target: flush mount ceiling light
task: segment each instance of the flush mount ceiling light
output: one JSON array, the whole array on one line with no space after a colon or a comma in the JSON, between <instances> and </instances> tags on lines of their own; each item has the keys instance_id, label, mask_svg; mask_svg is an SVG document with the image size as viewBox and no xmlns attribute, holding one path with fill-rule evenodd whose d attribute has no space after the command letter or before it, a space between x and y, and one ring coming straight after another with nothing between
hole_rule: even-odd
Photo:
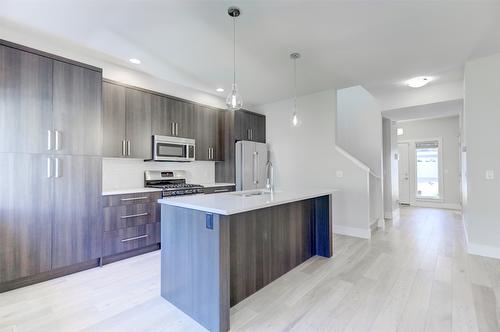
<instances>
[{"instance_id":1,"label":"flush mount ceiling light","mask_svg":"<svg viewBox=\"0 0 500 332\"><path fill-rule=\"evenodd\" d=\"M222 88L217 88L216 91L219 92L224 92L224 89Z\"/></svg>"},{"instance_id":2,"label":"flush mount ceiling light","mask_svg":"<svg viewBox=\"0 0 500 332\"><path fill-rule=\"evenodd\" d=\"M300 54L295 52L291 54L290 55L290 59L291 58L293 62L294 72L294 101L293 105L292 124L293 127L296 127L300 126L301 122L297 112L297 99L296 84L297 80L296 65L296 60L300 58Z\"/></svg>"},{"instance_id":3,"label":"flush mount ceiling light","mask_svg":"<svg viewBox=\"0 0 500 332\"><path fill-rule=\"evenodd\" d=\"M229 110L235 111L241 109L243 105L242 99L238 91L236 81L236 53L235 49L236 41L236 18L240 16L241 12L239 8L235 7L228 7L228 14L233 20L233 82L231 92L228 96L226 100L226 104Z\"/></svg>"},{"instance_id":4,"label":"flush mount ceiling light","mask_svg":"<svg viewBox=\"0 0 500 332\"><path fill-rule=\"evenodd\" d=\"M432 80L431 77L421 76L420 77L416 77L411 79L406 82L406 85L413 88L419 88L424 86Z\"/></svg>"},{"instance_id":5,"label":"flush mount ceiling light","mask_svg":"<svg viewBox=\"0 0 500 332\"><path fill-rule=\"evenodd\" d=\"M141 64L141 60L140 60L136 58L130 58L129 61L130 62L134 64Z\"/></svg>"}]
</instances>

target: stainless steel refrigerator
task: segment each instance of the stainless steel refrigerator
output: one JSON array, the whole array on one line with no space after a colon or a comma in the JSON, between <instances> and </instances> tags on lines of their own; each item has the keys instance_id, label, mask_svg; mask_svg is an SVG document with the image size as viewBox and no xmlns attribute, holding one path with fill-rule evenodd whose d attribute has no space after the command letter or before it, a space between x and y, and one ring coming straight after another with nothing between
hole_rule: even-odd
<instances>
[{"instance_id":1,"label":"stainless steel refrigerator","mask_svg":"<svg viewBox=\"0 0 500 332\"><path fill-rule=\"evenodd\" d=\"M235 143L236 145L236 191L258 189L264 189L266 184L266 166L268 158L267 144L248 141L239 141Z\"/></svg>"}]
</instances>

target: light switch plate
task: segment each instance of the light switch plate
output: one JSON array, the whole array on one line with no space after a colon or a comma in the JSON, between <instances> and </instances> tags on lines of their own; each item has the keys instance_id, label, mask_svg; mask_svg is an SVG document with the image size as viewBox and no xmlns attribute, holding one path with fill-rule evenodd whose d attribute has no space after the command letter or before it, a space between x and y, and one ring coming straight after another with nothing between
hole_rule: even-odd
<instances>
[{"instance_id":1,"label":"light switch plate","mask_svg":"<svg viewBox=\"0 0 500 332\"><path fill-rule=\"evenodd\" d=\"M343 178L343 171L339 170L337 170L336 173L336 177L341 178Z\"/></svg>"},{"instance_id":2,"label":"light switch plate","mask_svg":"<svg viewBox=\"0 0 500 332\"><path fill-rule=\"evenodd\" d=\"M486 170L486 172L485 176L486 180L493 180L494 178L494 170Z\"/></svg>"}]
</instances>

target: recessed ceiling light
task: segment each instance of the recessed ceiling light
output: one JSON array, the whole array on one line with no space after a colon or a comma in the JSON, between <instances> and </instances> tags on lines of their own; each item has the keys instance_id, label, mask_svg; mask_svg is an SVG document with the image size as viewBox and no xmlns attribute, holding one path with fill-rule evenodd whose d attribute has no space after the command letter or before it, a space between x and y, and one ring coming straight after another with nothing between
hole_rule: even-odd
<instances>
[{"instance_id":1,"label":"recessed ceiling light","mask_svg":"<svg viewBox=\"0 0 500 332\"><path fill-rule=\"evenodd\" d=\"M217 88L216 91L219 92L224 92L224 89L222 88Z\"/></svg>"},{"instance_id":2,"label":"recessed ceiling light","mask_svg":"<svg viewBox=\"0 0 500 332\"><path fill-rule=\"evenodd\" d=\"M130 58L129 61L130 62L134 64L141 64L141 61L139 59L135 58Z\"/></svg>"},{"instance_id":3,"label":"recessed ceiling light","mask_svg":"<svg viewBox=\"0 0 500 332\"><path fill-rule=\"evenodd\" d=\"M422 76L420 77L416 77L411 79L406 82L407 86L414 88L419 88L424 86L432 80L432 78L430 77Z\"/></svg>"}]
</instances>

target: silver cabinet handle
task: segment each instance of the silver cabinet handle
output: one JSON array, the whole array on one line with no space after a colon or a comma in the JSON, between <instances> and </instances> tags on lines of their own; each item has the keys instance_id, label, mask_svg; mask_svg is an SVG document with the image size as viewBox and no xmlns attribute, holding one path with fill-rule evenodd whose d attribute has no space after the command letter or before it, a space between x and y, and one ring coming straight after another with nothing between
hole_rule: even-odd
<instances>
[{"instance_id":1,"label":"silver cabinet handle","mask_svg":"<svg viewBox=\"0 0 500 332\"><path fill-rule=\"evenodd\" d=\"M175 135L178 136L178 123L175 123Z\"/></svg>"},{"instance_id":2,"label":"silver cabinet handle","mask_svg":"<svg viewBox=\"0 0 500 332\"><path fill-rule=\"evenodd\" d=\"M250 129L247 129L247 139L250 140L251 139L250 136Z\"/></svg>"},{"instance_id":3,"label":"silver cabinet handle","mask_svg":"<svg viewBox=\"0 0 500 332\"><path fill-rule=\"evenodd\" d=\"M149 237L148 236L147 234L139 236L138 236L125 239L123 239L121 240L122 244L123 242L127 242L140 239L145 238Z\"/></svg>"},{"instance_id":4,"label":"silver cabinet handle","mask_svg":"<svg viewBox=\"0 0 500 332\"><path fill-rule=\"evenodd\" d=\"M147 199L150 197L148 196L144 196L140 197L136 197L126 198L122 198L121 201L129 201L140 200Z\"/></svg>"},{"instance_id":5,"label":"silver cabinet handle","mask_svg":"<svg viewBox=\"0 0 500 332\"><path fill-rule=\"evenodd\" d=\"M173 122L171 122L171 127L170 125L171 129L170 127L171 131L171 135L174 136L175 136L175 130L174 126L175 128L175 123Z\"/></svg>"},{"instance_id":6,"label":"silver cabinet handle","mask_svg":"<svg viewBox=\"0 0 500 332\"><path fill-rule=\"evenodd\" d=\"M55 158L55 177L58 178L62 176L61 173L62 173L61 170L60 160L59 158Z\"/></svg>"},{"instance_id":7,"label":"silver cabinet handle","mask_svg":"<svg viewBox=\"0 0 500 332\"><path fill-rule=\"evenodd\" d=\"M47 178L51 178L52 177L52 173L51 158L47 158Z\"/></svg>"},{"instance_id":8,"label":"silver cabinet handle","mask_svg":"<svg viewBox=\"0 0 500 332\"><path fill-rule=\"evenodd\" d=\"M126 154L126 141L124 140L122 140L122 156L125 156Z\"/></svg>"},{"instance_id":9,"label":"silver cabinet handle","mask_svg":"<svg viewBox=\"0 0 500 332\"><path fill-rule=\"evenodd\" d=\"M215 193L220 192L226 192L230 190L226 188L223 189L214 189L214 191Z\"/></svg>"},{"instance_id":10,"label":"silver cabinet handle","mask_svg":"<svg viewBox=\"0 0 500 332\"><path fill-rule=\"evenodd\" d=\"M130 156L131 154L131 144L129 139L127 142L127 156Z\"/></svg>"},{"instance_id":11,"label":"silver cabinet handle","mask_svg":"<svg viewBox=\"0 0 500 332\"><path fill-rule=\"evenodd\" d=\"M215 148L211 147L211 159L214 160L214 149Z\"/></svg>"},{"instance_id":12,"label":"silver cabinet handle","mask_svg":"<svg viewBox=\"0 0 500 332\"><path fill-rule=\"evenodd\" d=\"M147 213L142 213L129 215L121 216L120 219L126 219L140 217L149 215L149 213L145 212Z\"/></svg>"},{"instance_id":13,"label":"silver cabinet handle","mask_svg":"<svg viewBox=\"0 0 500 332\"><path fill-rule=\"evenodd\" d=\"M54 130L55 134L55 150L58 151L61 149L61 140L62 140L60 131L56 130Z\"/></svg>"},{"instance_id":14,"label":"silver cabinet handle","mask_svg":"<svg viewBox=\"0 0 500 332\"><path fill-rule=\"evenodd\" d=\"M211 150L209 146L208 151L208 158L210 161L211 157Z\"/></svg>"},{"instance_id":15,"label":"silver cabinet handle","mask_svg":"<svg viewBox=\"0 0 500 332\"><path fill-rule=\"evenodd\" d=\"M49 130L47 132L47 150L52 150L52 132L53 131Z\"/></svg>"},{"instance_id":16,"label":"silver cabinet handle","mask_svg":"<svg viewBox=\"0 0 500 332\"><path fill-rule=\"evenodd\" d=\"M253 129L250 129L251 133L251 140L253 140Z\"/></svg>"}]
</instances>

